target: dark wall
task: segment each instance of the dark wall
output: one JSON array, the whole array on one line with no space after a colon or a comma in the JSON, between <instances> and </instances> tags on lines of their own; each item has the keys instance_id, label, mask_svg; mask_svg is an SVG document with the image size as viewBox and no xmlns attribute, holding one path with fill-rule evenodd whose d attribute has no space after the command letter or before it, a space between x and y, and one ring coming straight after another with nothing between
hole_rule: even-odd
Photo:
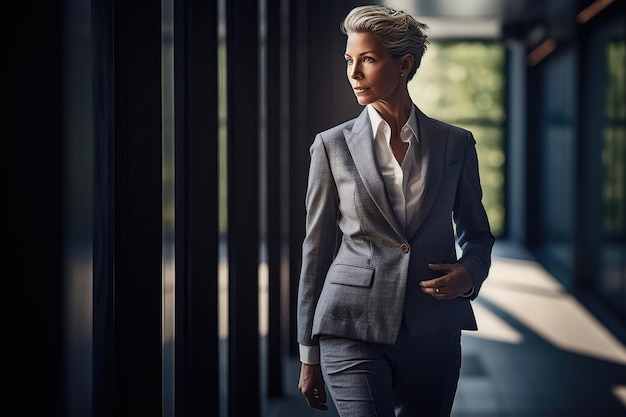
<instances>
[{"instance_id":1,"label":"dark wall","mask_svg":"<svg viewBox=\"0 0 626 417\"><path fill-rule=\"evenodd\" d=\"M62 337L61 287L62 281L62 166L62 95L61 84L63 51L61 1L36 1L27 3L17 3L12 6L11 15L5 23L5 49L3 56L4 111L2 165L2 192L3 280L5 284L2 303L4 314L3 346L5 350L5 363L9 368L9 376L4 377L7 387L5 408L16 410L14 415L61 415L62 387L61 359Z\"/></svg>"}]
</instances>

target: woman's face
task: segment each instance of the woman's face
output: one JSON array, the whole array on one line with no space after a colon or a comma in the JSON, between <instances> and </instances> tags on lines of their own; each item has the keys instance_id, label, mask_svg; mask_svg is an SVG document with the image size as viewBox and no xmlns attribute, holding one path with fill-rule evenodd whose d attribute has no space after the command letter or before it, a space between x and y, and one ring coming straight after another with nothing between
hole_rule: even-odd
<instances>
[{"instance_id":1,"label":"woman's face","mask_svg":"<svg viewBox=\"0 0 626 417\"><path fill-rule=\"evenodd\" d=\"M401 64L393 58L377 36L369 32L349 32L347 39L345 57L347 65L347 75L359 104L364 105L381 101L393 101L396 95L401 91L400 86L402 85L400 76Z\"/></svg>"}]
</instances>

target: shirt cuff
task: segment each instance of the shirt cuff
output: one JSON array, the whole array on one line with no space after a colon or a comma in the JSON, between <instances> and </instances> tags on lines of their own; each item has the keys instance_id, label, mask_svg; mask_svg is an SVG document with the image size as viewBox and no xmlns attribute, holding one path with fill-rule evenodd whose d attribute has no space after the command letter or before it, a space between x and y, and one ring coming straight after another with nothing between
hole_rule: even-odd
<instances>
[{"instance_id":1,"label":"shirt cuff","mask_svg":"<svg viewBox=\"0 0 626 417\"><path fill-rule=\"evenodd\" d=\"M472 296L474 292L474 286L472 286L472 287L469 291L464 294L461 295L461 297L463 297L468 298Z\"/></svg>"},{"instance_id":2,"label":"shirt cuff","mask_svg":"<svg viewBox=\"0 0 626 417\"><path fill-rule=\"evenodd\" d=\"M318 364L320 361L320 357L319 346L299 345L299 354L301 362L307 364Z\"/></svg>"}]
</instances>

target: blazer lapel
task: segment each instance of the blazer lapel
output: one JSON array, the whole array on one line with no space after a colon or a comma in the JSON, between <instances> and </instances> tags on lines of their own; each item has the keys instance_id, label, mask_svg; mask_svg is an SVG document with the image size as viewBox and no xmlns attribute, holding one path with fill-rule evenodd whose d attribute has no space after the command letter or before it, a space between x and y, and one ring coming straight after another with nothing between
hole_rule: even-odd
<instances>
[{"instance_id":1,"label":"blazer lapel","mask_svg":"<svg viewBox=\"0 0 626 417\"><path fill-rule=\"evenodd\" d=\"M447 143L447 138L439 127L429 118L416 107L418 123L418 131L422 153L421 169L424 187L422 195L417 205L416 210L411 219L409 227L407 229L407 236L410 238L415 234L424 221L431 209L436 199L442 178L445 164L445 154Z\"/></svg>"},{"instance_id":2,"label":"blazer lapel","mask_svg":"<svg viewBox=\"0 0 626 417\"><path fill-rule=\"evenodd\" d=\"M356 167L367 191L374 202L387 221L399 235L404 236L388 199L383 179L376 159L374 147L374 140L367 109L364 109L360 115L355 119L352 130L344 130L344 135L349 149Z\"/></svg>"}]
</instances>

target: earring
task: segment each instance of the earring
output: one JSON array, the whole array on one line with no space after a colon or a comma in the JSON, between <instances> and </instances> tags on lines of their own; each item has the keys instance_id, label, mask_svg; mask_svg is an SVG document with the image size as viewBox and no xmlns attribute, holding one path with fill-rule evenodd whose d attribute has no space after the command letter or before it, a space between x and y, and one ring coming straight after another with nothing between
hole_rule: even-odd
<instances>
[{"instance_id":1,"label":"earring","mask_svg":"<svg viewBox=\"0 0 626 417\"><path fill-rule=\"evenodd\" d=\"M404 74L402 73L400 75L402 78Z\"/></svg>"}]
</instances>

